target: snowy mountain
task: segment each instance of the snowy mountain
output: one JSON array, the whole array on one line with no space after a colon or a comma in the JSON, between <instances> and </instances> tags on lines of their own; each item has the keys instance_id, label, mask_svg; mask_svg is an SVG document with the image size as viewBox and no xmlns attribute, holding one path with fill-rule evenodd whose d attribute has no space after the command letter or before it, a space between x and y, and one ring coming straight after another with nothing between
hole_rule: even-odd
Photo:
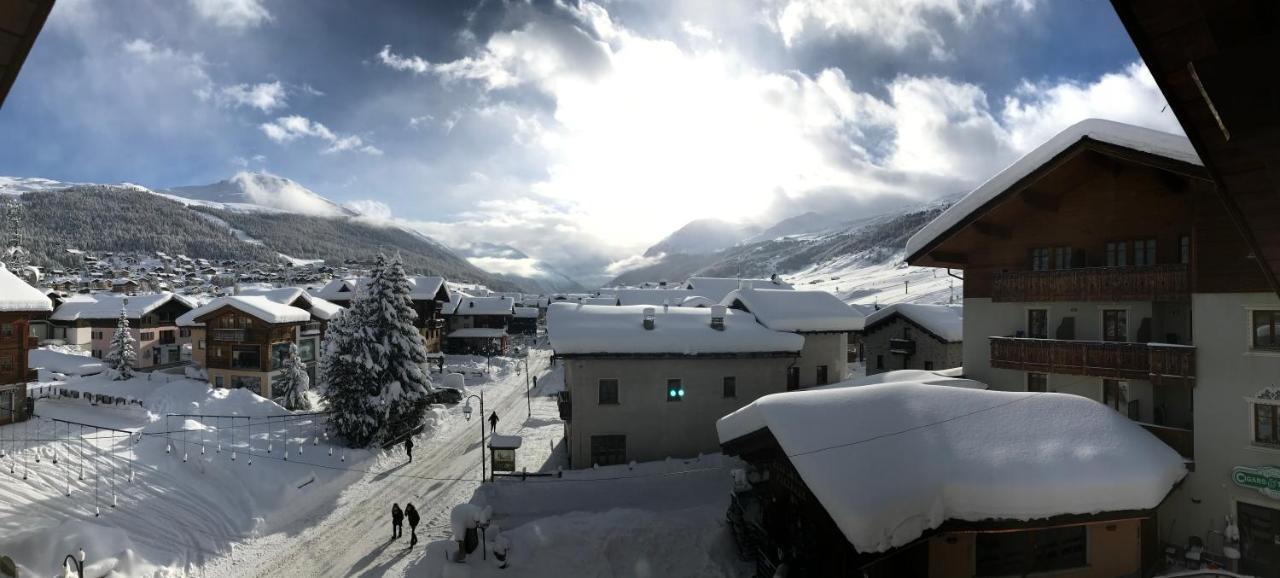
<instances>
[{"instance_id":1,"label":"snowy mountain","mask_svg":"<svg viewBox=\"0 0 1280 578\"><path fill-rule=\"evenodd\" d=\"M615 278L609 285L633 285L647 281L666 280L679 282L692 276L745 277L767 277L776 272L798 288L830 291L848 303L883 304L899 302L946 303L959 298L962 281L941 270L911 267L902 262L906 240L950 205L953 199L947 199L876 216L817 219L803 226L804 216L784 221L739 244L708 255L669 254L649 265L628 271Z\"/></svg>"},{"instance_id":2,"label":"snowy mountain","mask_svg":"<svg viewBox=\"0 0 1280 578\"><path fill-rule=\"evenodd\" d=\"M733 246L759 232L755 226L735 224L715 219L698 219L690 222L646 250L643 256L654 257L664 254L710 254Z\"/></svg>"},{"instance_id":3,"label":"snowy mountain","mask_svg":"<svg viewBox=\"0 0 1280 578\"><path fill-rule=\"evenodd\" d=\"M532 257L513 247L506 245L479 242L455 247L455 252L467 259L473 265L509 280L527 291L541 293L566 292L582 292L586 290L579 283L545 262Z\"/></svg>"},{"instance_id":4,"label":"snowy mountain","mask_svg":"<svg viewBox=\"0 0 1280 578\"><path fill-rule=\"evenodd\" d=\"M317 194L290 179L262 172L248 172L242 171L228 179L207 185L174 187L155 191L161 194L177 196L179 202L226 210L271 210L316 216L353 216L357 213Z\"/></svg>"}]
</instances>

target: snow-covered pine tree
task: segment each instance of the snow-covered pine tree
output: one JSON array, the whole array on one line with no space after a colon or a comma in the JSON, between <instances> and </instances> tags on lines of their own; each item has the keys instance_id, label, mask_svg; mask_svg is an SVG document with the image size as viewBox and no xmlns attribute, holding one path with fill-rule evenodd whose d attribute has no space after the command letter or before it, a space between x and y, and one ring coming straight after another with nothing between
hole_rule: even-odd
<instances>
[{"instance_id":1,"label":"snow-covered pine tree","mask_svg":"<svg viewBox=\"0 0 1280 578\"><path fill-rule=\"evenodd\" d=\"M325 333L322 345L323 352L318 367L320 393L332 415L328 421L335 434L345 440L349 447L366 447L377 435L380 422L375 401L379 389L374 369L372 350L368 332L363 324L364 295L359 293L347 309L332 318Z\"/></svg>"},{"instance_id":2,"label":"snow-covered pine tree","mask_svg":"<svg viewBox=\"0 0 1280 578\"><path fill-rule=\"evenodd\" d=\"M417 315L413 307L410 284L399 255L389 261L386 256L380 254L372 272L368 290L366 307L363 311L366 327L371 331L380 388L378 402L383 418L381 436L382 441L390 441L399 438L421 423L427 409L429 385L423 367L427 359L425 343L414 323Z\"/></svg>"},{"instance_id":3,"label":"snow-covered pine tree","mask_svg":"<svg viewBox=\"0 0 1280 578\"><path fill-rule=\"evenodd\" d=\"M130 326L125 308L122 308L114 334L107 353L104 359L107 365L117 373L115 380L126 380L132 377L136 362L135 341L130 331Z\"/></svg>"},{"instance_id":4,"label":"snow-covered pine tree","mask_svg":"<svg viewBox=\"0 0 1280 578\"><path fill-rule=\"evenodd\" d=\"M308 411L312 409L310 400L306 395L310 385L310 381L304 363L298 358L298 348L296 343L291 343L289 349L289 357L284 360L283 369L276 377L273 382L273 391L279 392L282 404L287 409L297 411Z\"/></svg>"}]
</instances>

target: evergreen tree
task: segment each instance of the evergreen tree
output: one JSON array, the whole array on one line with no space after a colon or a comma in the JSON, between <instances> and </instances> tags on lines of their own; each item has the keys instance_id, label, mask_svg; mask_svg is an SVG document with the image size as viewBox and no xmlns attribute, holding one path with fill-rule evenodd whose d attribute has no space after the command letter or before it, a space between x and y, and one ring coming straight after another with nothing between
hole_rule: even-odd
<instances>
[{"instance_id":1,"label":"evergreen tree","mask_svg":"<svg viewBox=\"0 0 1280 578\"><path fill-rule=\"evenodd\" d=\"M379 425L375 403L378 390L369 335L363 324L361 312L366 299L359 292L348 308L330 320L322 345L323 353L318 366L320 393L332 413L329 422L335 434L345 440L350 447L365 447L375 438Z\"/></svg>"},{"instance_id":2,"label":"evergreen tree","mask_svg":"<svg viewBox=\"0 0 1280 578\"><path fill-rule=\"evenodd\" d=\"M310 381L304 364L298 357L298 348L296 343L291 343L288 358L284 360L283 371L273 380L273 391L278 392L282 400L282 404L286 409L298 411L308 411L312 409L310 400L306 395L310 385Z\"/></svg>"},{"instance_id":3,"label":"evergreen tree","mask_svg":"<svg viewBox=\"0 0 1280 578\"><path fill-rule=\"evenodd\" d=\"M379 391L377 401L382 427L380 438L384 441L396 439L421 423L427 408L429 386L423 366L427 360L425 342L414 324L417 315L413 307L410 285L399 255L389 262L385 255L380 254L373 270L361 314L366 328L370 331L375 354L374 359Z\"/></svg>"},{"instance_id":4,"label":"evergreen tree","mask_svg":"<svg viewBox=\"0 0 1280 578\"><path fill-rule=\"evenodd\" d=\"M114 334L107 354L104 359L108 366L117 372L116 380L126 380L132 377L136 362L135 341L130 331L130 327L125 308L122 308Z\"/></svg>"}]
</instances>

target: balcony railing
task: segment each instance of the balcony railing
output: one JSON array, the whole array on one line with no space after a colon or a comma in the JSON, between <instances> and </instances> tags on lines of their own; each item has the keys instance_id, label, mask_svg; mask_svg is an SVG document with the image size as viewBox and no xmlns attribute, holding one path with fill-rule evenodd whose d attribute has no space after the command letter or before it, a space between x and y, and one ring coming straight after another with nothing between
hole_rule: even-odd
<instances>
[{"instance_id":1,"label":"balcony railing","mask_svg":"<svg viewBox=\"0 0 1280 578\"><path fill-rule=\"evenodd\" d=\"M1185 302L1190 300L1190 284L1187 266L1182 263L1140 267L1107 267L1042 271L1023 271L996 273L992 279L992 299L996 302L1108 301L1138 301Z\"/></svg>"},{"instance_id":2,"label":"balcony railing","mask_svg":"<svg viewBox=\"0 0 1280 578\"><path fill-rule=\"evenodd\" d=\"M571 421L572 411L572 404L570 392L564 391L559 391L557 397L557 402L560 418L566 422Z\"/></svg>"},{"instance_id":3,"label":"balcony railing","mask_svg":"<svg viewBox=\"0 0 1280 578\"><path fill-rule=\"evenodd\" d=\"M1179 428L1142 423L1142 427L1176 451L1185 459L1194 460L1194 432L1190 429Z\"/></svg>"},{"instance_id":4,"label":"balcony railing","mask_svg":"<svg viewBox=\"0 0 1280 578\"><path fill-rule=\"evenodd\" d=\"M211 332L211 336L214 341L229 342L239 342L244 341L246 334L246 330L242 329L213 329Z\"/></svg>"},{"instance_id":5,"label":"balcony railing","mask_svg":"<svg viewBox=\"0 0 1280 578\"><path fill-rule=\"evenodd\" d=\"M1080 341L998 337L990 337L990 363L993 368L1122 379L1148 379L1154 384L1195 384L1195 348L1190 346L1120 342Z\"/></svg>"},{"instance_id":6,"label":"balcony railing","mask_svg":"<svg viewBox=\"0 0 1280 578\"><path fill-rule=\"evenodd\" d=\"M312 321L306 323L302 325L301 329L301 333L306 334L319 333L321 330L321 322L317 321Z\"/></svg>"}]
</instances>

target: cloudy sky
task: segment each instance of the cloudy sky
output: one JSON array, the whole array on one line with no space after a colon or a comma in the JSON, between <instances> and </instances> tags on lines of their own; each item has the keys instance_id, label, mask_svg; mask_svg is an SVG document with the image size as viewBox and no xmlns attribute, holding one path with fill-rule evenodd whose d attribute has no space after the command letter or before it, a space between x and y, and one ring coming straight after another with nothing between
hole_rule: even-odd
<instances>
[{"instance_id":1,"label":"cloudy sky","mask_svg":"<svg viewBox=\"0 0 1280 578\"><path fill-rule=\"evenodd\" d=\"M1181 132L1107 2L1100 0L662 0L403 2L352 0L59 0L0 116L0 174L88 182L130 181L156 187L211 183L243 170L270 171L376 216L407 221L448 243L508 243L577 277L590 278L697 217L768 223L807 211L876 212L967 190L1067 125L1086 117L1102 117Z\"/></svg>"}]
</instances>

